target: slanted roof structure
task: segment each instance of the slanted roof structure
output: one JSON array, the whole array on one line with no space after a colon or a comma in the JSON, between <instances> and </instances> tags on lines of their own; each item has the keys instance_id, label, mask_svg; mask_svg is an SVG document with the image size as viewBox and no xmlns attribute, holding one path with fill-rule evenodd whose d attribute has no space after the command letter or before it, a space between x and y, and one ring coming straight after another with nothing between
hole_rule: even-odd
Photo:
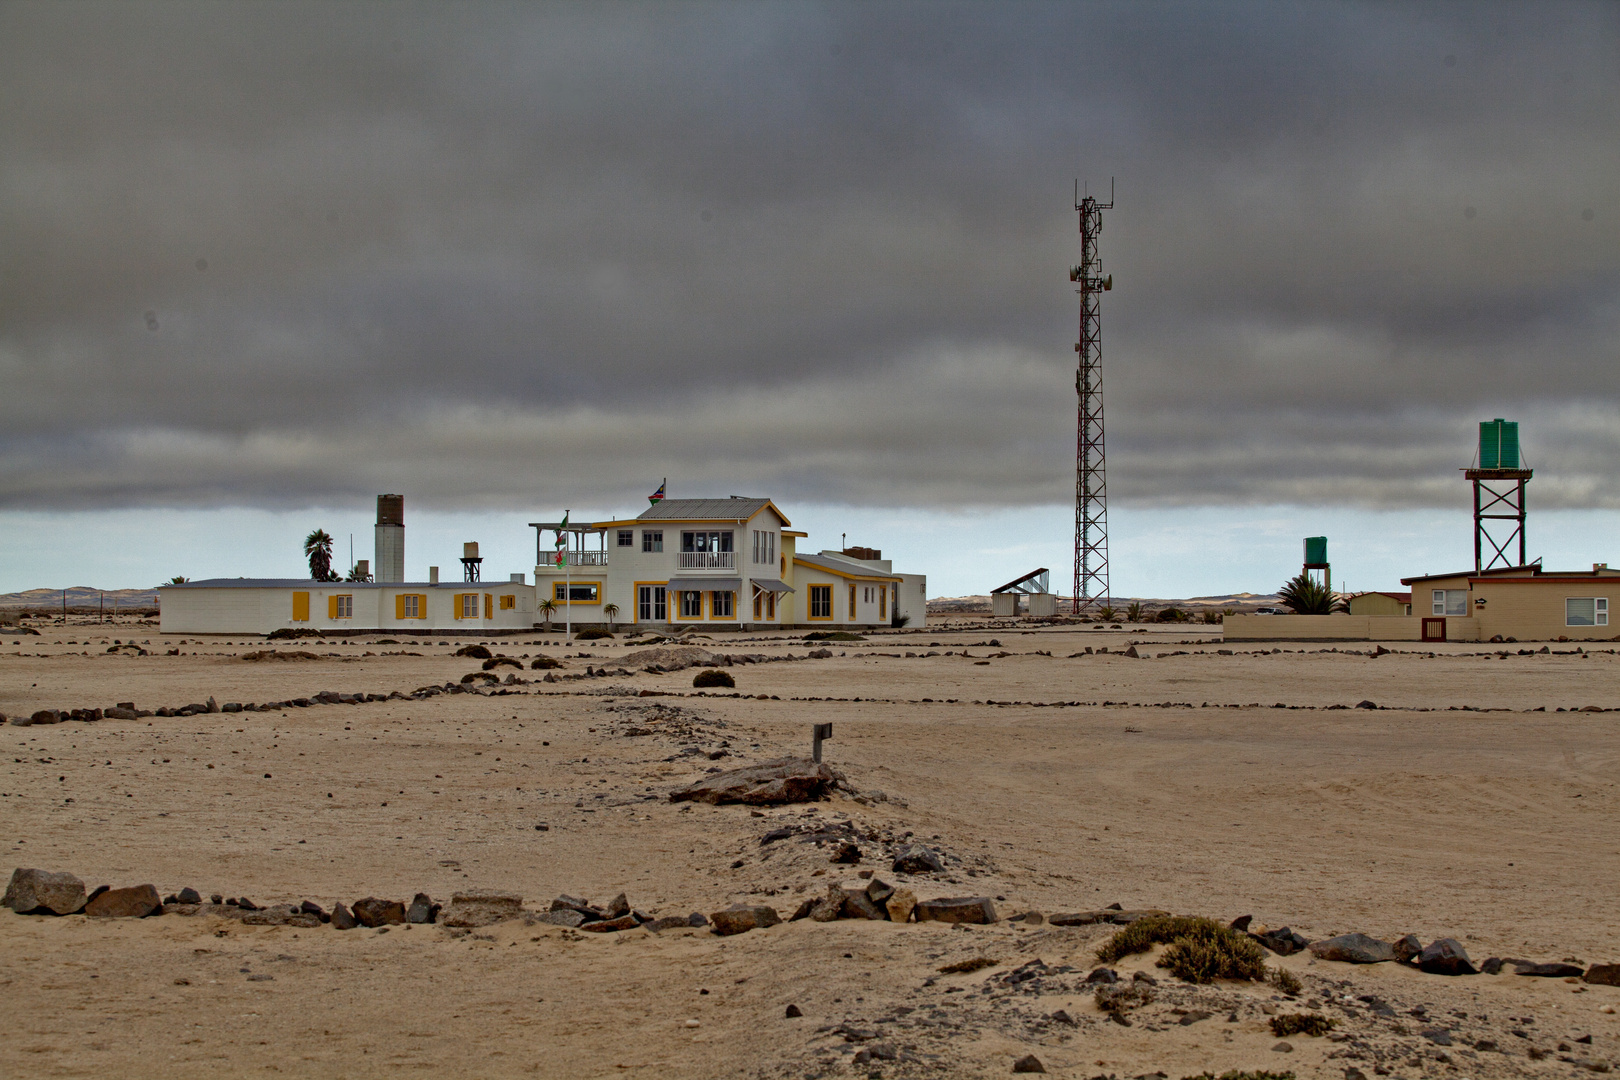
<instances>
[{"instance_id":1,"label":"slanted roof structure","mask_svg":"<svg viewBox=\"0 0 1620 1080\"><path fill-rule=\"evenodd\" d=\"M848 579L882 581L901 581L900 575L886 574L853 560L837 558L823 555L806 554L793 557L795 564L816 568Z\"/></svg>"},{"instance_id":2,"label":"slanted roof structure","mask_svg":"<svg viewBox=\"0 0 1620 1080\"><path fill-rule=\"evenodd\" d=\"M728 521L747 520L763 509L769 507L785 525L790 523L768 498L733 497L723 499L665 499L653 505L638 516L637 520L645 521L662 520L685 521Z\"/></svg>"},{"instance_id":3,"label":"slanted roof structure","mask_svg":"<svg viewBox=\"0 0 1620 1080\"><path fill-rule=\"evenodd\" d=\"M1049 568L1039 568L991 591L995 594L1014 592L1024 594L1044 594L1049 592Z\"/></svg>"}]
</instances>

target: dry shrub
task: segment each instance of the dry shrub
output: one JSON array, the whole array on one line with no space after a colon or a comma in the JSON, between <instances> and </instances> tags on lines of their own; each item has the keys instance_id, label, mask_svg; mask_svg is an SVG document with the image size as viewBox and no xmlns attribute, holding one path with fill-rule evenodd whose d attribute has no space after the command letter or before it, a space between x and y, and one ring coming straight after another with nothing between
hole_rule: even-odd
<instances>
[{"instance_id":1,"label":"dry shrub","mask_svg":"<svg viewBox=\"0 0 1620 1080\"><path fill-rule=\"evenodd\" d=\"M1252 939L1214 920L1200 917L1154 916L1138 920L1112 936L1099 947L1096 955L1103 963L1113 963L1126 956L1146 952L1156 945L1165 944L1169 946L1156 964L1187 981L1201 983L1221 978L1263 981L1265 977L1264 952Z\"/></svg>"},{"instance_id":2,"label":"dry shrub","mask_svg":"<svg viewBox=\"0 0 1620 1080\"><path fill-rule=\"evenodd\" d=\"M1270 981L1281 993L1292 996L1297 995L1303 991L1302 983L1293 973L1284 968L1278 967L1270 970Z\"/></svg>"},{"instance_id":3,"label":"dry shrub","mask_svg":"<svg viewBox=\"0 0 1620 1080\"><path fill-rule=\"evenodd\" d=\"M321 659L316 654L302 650L279 651L275 650L257 650L242 654L241 659L245 661L284 661L317 660Z\"/></svg>"},{"instance_id":4,"label":"dry shrub","mask_svg":"<svg viewBox=\"0 0 1620 1080\"><path fill-rule=\"evenodd\" d=\"M530 663L530 668L534 670L554 669L562 667L561 663L557 659L543 655L539 655Z\"/></svg>"},{"instance_id":5,"label":"dry shrub","mask_svg":"<svg viewBox=\"0 0 1620 1080\"><path fill-rule=\"evenodd\" d=\"M1276 1072L1268 1070L1233 1070L1217 1075L1206 1072L1192 1076L1184 1077L1183 1080L1294 1080L1295 1074L1291 1071Z\"/></svg>"},{"instance_id":6,"label":"dry shrub","mask_svg":"<svg viewBox=\"0 0 1620 1080\"><path fill-rule=\"evenodd\" d=\"M1098 1008L1105 1013L1120 1015L1153 1002L1154 996L1151 987L1144 983L1118 983L1099 985L1094 994L1094 1001Z\"/></svg>"},{"instance_id":7,"label":"dry shrub","mask_svg":"<svg viewBox=\"0 0 1620 1080\"><path fill-rule=\"evenodd\" d=\"M1273 1017L1270 1021L1270 1027L1274 1035L1280 1038L1298 1034L1319 1037L1327 1034L1336 1025L1334 1020L1320 1014L1287 1014Z\"/></svg>"},{"instance_id":8,"label":"dry shrub","mask_svg":"<svg viewBox=\"0 0 1620 1080\"><path fill-rule=\"evenodd\" d=\"M693 688L705 688L714 687L735 688L735 681L730 674L722 670L711 668L700 672L693 678Z\"/></svg>"},{"instance_id":9,"label":"dry shrub","mask_svg":"<svg viewBox=\"0 0 1620 1080\"><path fill-rule=\"evenodd\" d=\"M996 966L999 961L986 957L977 957L948 964L936 969L941 973L948 974L976 972L985 968Z\"/></svg>"},{"instance_id":10,"label":"dry shrub","mask_svg":"<svg viewBox=\"0 0 1620 1080\"><path fill-rule=\"evenodd\" d=\"M460 657L466 657L483 660L491 658L493 654L484 645L475 643L462 646L453 655Z\"/></svg>"}]
</instances>

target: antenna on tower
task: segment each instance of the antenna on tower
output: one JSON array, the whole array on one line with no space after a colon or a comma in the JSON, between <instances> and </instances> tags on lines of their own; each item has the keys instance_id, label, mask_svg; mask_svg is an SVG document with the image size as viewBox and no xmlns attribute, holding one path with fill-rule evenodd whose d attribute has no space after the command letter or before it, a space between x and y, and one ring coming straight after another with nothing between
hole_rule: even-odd
<instances>
[{"instance_id":1,"label":"antenna on tower","mask_svg":"<svg viewBox=\"0 0 1620 1080\"><path fill-rule=\"evenodd\" d=\"M1105 205L1087 193L1082 196L1078 178L1075 183L1075 209L1078 214L1082 261L1069 272L1081 298L1079 325L1076 387L1078 399L1073 612L1076 616L1107 603L1110 594L1104 429L1101 366L1099 294L1113 289L1112 275L1102 276L1096 243L1101 229L1101 211L1114 207L1114 181L1111 177L1109 200Z\"/></svg>"}]
</instances>

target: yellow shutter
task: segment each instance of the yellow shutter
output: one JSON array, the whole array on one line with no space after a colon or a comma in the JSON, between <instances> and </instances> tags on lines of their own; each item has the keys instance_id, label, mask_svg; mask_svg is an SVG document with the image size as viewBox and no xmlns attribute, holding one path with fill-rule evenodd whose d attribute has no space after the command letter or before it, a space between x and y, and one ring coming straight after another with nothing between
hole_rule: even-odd
<instances>
[{"instance_id":1,"label":"yellow shutter","mask_svg":"<svg viewBox=\"0 0 1620 1080\"><path fill-rule=\"evenodd\" d=\"M405 618L405 595L396 595L395 602L395 618L398 620Z\"/></svg>"},{"instance_id":2,"label":"yellow shutter","mask_svg":"<svg viewBox=\"0 0 1620 1080\"><path fill-rule=\"evenodd\" d=\"M293 592L292 597L292 621L309 621L309 592Z\"/></svg>"},{"instance_id":3,"label":"yellow shutter","mask_svg":"<svg viewBox=\"0 0 1620 1080\"><path fill-rule=\"evenodd\" d=\"M462 599L462 594L453 594L453 618L457 620L461 619Z\"/></svg>"},{"instance_id":4,"label":"yellow shutter","mask_svg":"<svg viewBox=\"0 0 1620 1080\"><path fill-rule=\"evenodd\" d=\"M492 597L490 594L484 594L484 617L488 619L493 617L493 610L494 612Z\"/></svg>"},{"instance_id":5,"label":"yellow shutter","mask_svg":"<svg viewBox=\"0 0 1620 1080\"><path fill-rule=\"evenodd\" d=\"M338 598L336 595L328 596L328 619L334 619L337 617L338 605Z\"/></svg>"}]
</instances>

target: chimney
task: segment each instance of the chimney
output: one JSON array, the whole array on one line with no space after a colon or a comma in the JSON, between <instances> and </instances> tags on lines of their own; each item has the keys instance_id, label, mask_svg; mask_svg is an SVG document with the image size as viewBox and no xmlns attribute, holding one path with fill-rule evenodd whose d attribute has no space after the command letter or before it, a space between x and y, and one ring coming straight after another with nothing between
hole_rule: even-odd
<instances>
[{"instance_id":1,"label":"chimney","mask_svg":"<svg viewBox=\"0 0 1620 1080\"><path fill-rule=\"evenodd\" d=\"M404 543L403 496L395 494L384 494L377 497L377 519L375 529L375 580L379 583L400 583L404 581Z\"/></svg>"},{"instance_id":2,"label":"chimney","mask_svg":"<svg viewBox=\"0 0 1620 1080\"><path fill-rule=\"evenodd\" d=\"M428 584L437 585L439 582L439 567L435 566L429 566Z\"/></svg>"}]
</instances>

